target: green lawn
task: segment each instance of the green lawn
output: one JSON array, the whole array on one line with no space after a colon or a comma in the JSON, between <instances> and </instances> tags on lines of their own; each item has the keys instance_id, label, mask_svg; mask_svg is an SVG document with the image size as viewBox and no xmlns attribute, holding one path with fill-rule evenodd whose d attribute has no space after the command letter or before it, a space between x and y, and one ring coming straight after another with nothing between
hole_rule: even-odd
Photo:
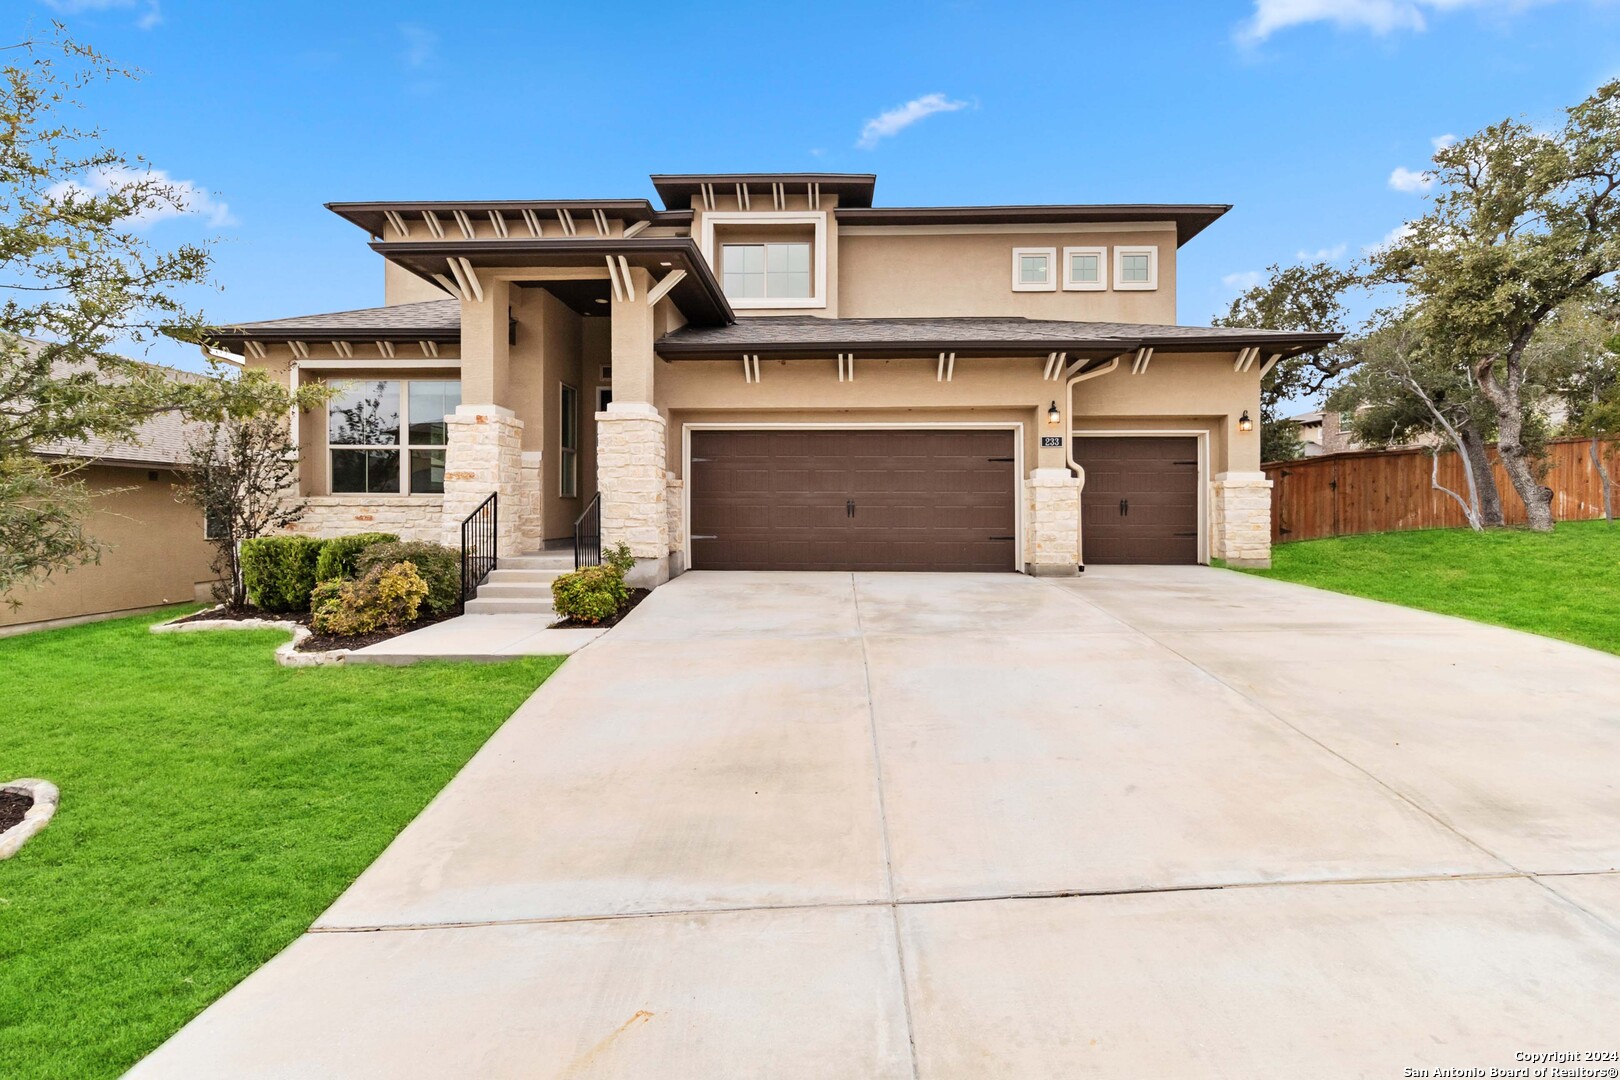
<instances>
[{"instance_id":1,"label":"green lawn","mask_svg":"<svg viewBox=\"0 0 1620 1080\"><path fill-rule=\"evenodd\" d=\"M30 1079L115 1077L297 936L379 853L527 696L557 668L561 658L534 658L489 665L283 669L271 657L286 635L271 630L152 635L149 616L0 640L0 781L35 775L59 784L63 801L53 823L0 868L0 1075Z\"/></svg>"},{"instance_id":2,"label":"green lawn","mask_svg":"<svg viewBox=\"0 0 1620 1080\"><path fill-rule=\"evenodd\" d=\"M1620 527L1598 522L1561 522L1550 535L1520 530L1498 530L1477 534L1465 529L1383 533L1275 545L1271 570L1246 572L1505 626L1561 639L1620 654Z\"/></svg>"}]
</instances>

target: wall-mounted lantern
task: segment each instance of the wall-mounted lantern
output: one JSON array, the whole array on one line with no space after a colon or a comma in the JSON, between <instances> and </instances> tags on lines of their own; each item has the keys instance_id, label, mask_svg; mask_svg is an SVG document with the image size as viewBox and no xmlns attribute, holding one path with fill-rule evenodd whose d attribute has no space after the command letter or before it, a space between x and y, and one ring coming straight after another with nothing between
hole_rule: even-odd
<instances>
[{"instance_id":1,"label":"wall-mounted lantern","mask_svg":"<svg viewBox=\"0 0 1620 1080\"><path fill-rule=\"evenodd\" d=\"M1248 432L1253 430L1254 424L1249 414L1246 409L1241 415L1238 422L1239 431Z\"/></svg>"},{"instance_id":2,"label":"wall-mounted lantern","mask_svg":"<svg viewBox=\"0 0 1620 1080\"><path fill-rule=\"evenodd\" d=\"M1048 423L1055 426L1061 423L1062 415L1054 399L1050 405L1047 413Z\"/></svg>"}]
</instances>

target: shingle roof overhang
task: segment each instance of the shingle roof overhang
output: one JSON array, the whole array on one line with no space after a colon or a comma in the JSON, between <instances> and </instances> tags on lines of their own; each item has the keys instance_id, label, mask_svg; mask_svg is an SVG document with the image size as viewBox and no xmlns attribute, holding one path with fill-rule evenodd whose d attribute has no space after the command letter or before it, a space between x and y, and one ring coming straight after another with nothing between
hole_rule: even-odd
<instances>
[{"instance_id":1,"label":"shingle roof overhang","mask_svg":"<svg viewBox=\"0 0 1620 1080\"><path fill-rule=\"evenodd\" d=\"M634 237L523 239L459 241L376 241L369 246L389 260L432 282L435 274L445 274L448 257L465 258L476 268L577 267L604 268L606 257L623 258L628 266L645 268L658 280L675 269L685 270L687 275L669 293L691 325L723 325L734 320L733 312L706 259L690 237Z\"/></svg>"},{"instance_id":2,"label":"shingle roof overhang","mask_svg":"<svg viewBox=\"0 0 1620 1080\"><path fill-rule=\"evenodd\" d=\"M239 344L249 340L270 343L294 341L354 340L408 342L420 341L455 342L460 339L460 302L449 298L442 300L298 316L281 319L230 325L218 328L209 336L212 343L223 345Z\"/></svg>"},{"instance_id":3,"label":"shingle roof overhang","mask_svg":"<svg viewBox=\"0 0 1620 1080\"><path fill-rule=\"evenodd\" d=\"M1163 352L1224 352L1256 346L1264 352L1291 356L1334 343L1341 334L1215 328L988 318L938 319L826 319L792 316L746 318L724 328L683 327L656 342L656 353L666 360L733 360L746 353L780 359L826 359L844 351L865 358L917 358L953 351L958 357L1021 357L1066 352L1077 357L1112 356L1148 347Z\"/></svg>"},{"instance_id":4,"label":"shingle roof overhang","mask_svg":"<svg viewBox=\"0 0 1620 1080\"><path fill-rule=\"evenodd\" d=\"M1038 205L1014 206L836 208L835 215L840 227L871 225L1009 225L1026 224L1033 226L1068 223L1139 223L1151 221L1169 221L1175 224L1179 248L1231 209L1231 204L1098 204L1094 205Z\"/></svg>"},{"instance_id":5,"label":"shingle roof overhang","mask_svg":"<svg viewBox=\"0 0 1620 1080\"><path fill-rule=\"evenodd\" d=\"M720 173L716 174L652 174L650 178L665 206L671 210L686 210L705 184L713 185L719 194L734 193L737 184L747 184L751 195L760 194L767 196L771 185L778 183L786 185L790 194L803 194L807 184L817 184L822 195L837 195L840 206L871 207L876 180L875 174L821 173Z\"/></svg>"}]
</instances>

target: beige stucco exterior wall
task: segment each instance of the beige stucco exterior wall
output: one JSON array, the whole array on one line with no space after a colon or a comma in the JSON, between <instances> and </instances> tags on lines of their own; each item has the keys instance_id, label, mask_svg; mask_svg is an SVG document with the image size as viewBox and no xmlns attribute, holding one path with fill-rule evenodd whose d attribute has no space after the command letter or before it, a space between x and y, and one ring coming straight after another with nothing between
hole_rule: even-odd
<instances>
[{"instance_id":1,"label":"beige stucco exterior wall","mask_svg":"<svg viewBox=\"0 0 1620 1080\"><path fill-rule=\"evenodd\" d=\"M448 299L449 295L437 286L413 273L384 259L384 306Z\"/></svg>"},{"instance_id":2,"label":"beige stucco exterior wall","mask_svg":"<svg viewBox=\"0 0 1620 1080\"><path fill-rule=\"evenodd\" d=\"M0 602L0 635L56 620L73 620L206 598L214 574L210 568L213 548L205 541L201 511L175 500L176 473L171 470L94 464L79 473L95 497L88 531L105 545L100 563L81 566L55 575L37 587L21 587L10 597L22 601L19 609Z\"/></svg>"},{"instance_id":3,"label":"beige stucco exterior wall","mask_svg":"<svg viewBox=\"0 0 1620 1080\"><path fill-rule=\"evenodd\" d=\"M839 230L840 317L850 318L950 316L1021 316L1026 318L1165 324L1176 322L1176 235L1172 226L1100 231L1094 226L1053 226L1025 231L1005 231L999 226L916 227L854 226ZM1066 246L1107 246L1108 289L1101 291L1065 291L1062 287L1062 249ZM1157 247L1157 288L1146 292L1113 289L1113 250L1120 245ZM1056 248L1058 281L1056 291L1025 292L1012 290L1013 248Z\"/></svg>"}]
</instances>

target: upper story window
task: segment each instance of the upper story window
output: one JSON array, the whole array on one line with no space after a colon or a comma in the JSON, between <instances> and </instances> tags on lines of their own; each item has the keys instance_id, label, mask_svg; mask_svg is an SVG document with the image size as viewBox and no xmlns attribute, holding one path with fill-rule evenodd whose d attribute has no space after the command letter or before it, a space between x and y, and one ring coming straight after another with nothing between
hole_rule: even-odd
<instances>
[{"instance_id":1,"label":"upper story window","mask_svg":"<svg viewBox=\"0 0 1620 1080\"><path fill-rule=\"evenodd\" d=\"M828 213L824 211L749 210L727 211L703 211L700 222L694 225L694 234L718 278L730 305L738 311L780 309L810 309L828 307L829 281L833 268L829 266Z\"/></svg>"},{"instance_id":2,"label":"upper story window","mask_svg":"<svg viewBox=\"0 0 1620 1080\"><path fill-rule=\"evenodd\" d=\"M1116 247L1115 254L1114 288L1118 290L1152 290L1157 288L1157 247Z\"/></svg>"},{"instance_id":3,"label":"upper story window","mask_svg":"<svg viewBox=\"0 0 1620 1080\"><path fill-rule=\"evenodd\" d=\"M1100 291L1106 289L1107 283L1105 274L1107 249L1103 247L1065 247L1064 252L1064 289L1072 291Z\"/></svg>"},{"instance_id":4,"label":"upper story window","mask_svg":"<svg viewBox=\"0 0 1620 1080\"><path fill-rule=\"evenodd\" d=\"M447 419L460 403L460 380L348 380L331 383L335 392L327 407L331 492L336 493L399 494L442 494L448 431Z\"/></svg>"},{"instance_id":5,"label":"upper story window","mask_svg":"<svg viewBox=\"0 0 1620 1080\"><path fill-rule=\"evenodd\" d=\"M723 243L721 255L724 291L729 298L740 299L804 299L813 296L811 269L811 244L807 242L773 242L769 243Z\"/></svg>"},{"instance_id":6,"label":"upper story window","mask_svg":"<svg viewBox=\"0 0 1620 1080\"><path fill-rule=\"evenodd\" d=\"M1056 287L1056 248L1014 248L1013 253L1013 268L1012 287L1014 291L1054 291Z\"/></svg>"}]
</instances>

